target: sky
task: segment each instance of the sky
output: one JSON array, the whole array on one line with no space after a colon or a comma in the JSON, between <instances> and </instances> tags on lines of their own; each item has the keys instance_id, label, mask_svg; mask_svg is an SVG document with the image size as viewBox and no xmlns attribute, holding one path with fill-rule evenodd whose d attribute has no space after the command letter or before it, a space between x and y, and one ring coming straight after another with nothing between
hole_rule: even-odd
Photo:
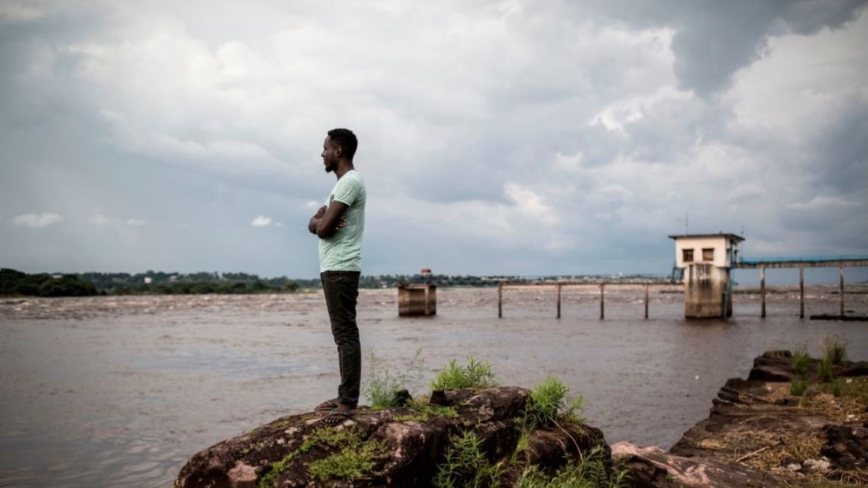
<instances>
[{"instance_id":1,"label":"sky","mask_svg":"<svg viewBox=\"0 0 868 488\"><path fill-rule=\"evenodd\" d=\"M442 1L437 2L296 0L196 1L0 0L0 266L27 271L212 271L309 278L318 276L317 239L307 232L307 221L334 186L335 176L324 172L320 152L328 129L348 127L360 138L355 164L366 181L368 197L363 259L363 274L411 274L426 266L441 274L553 275L670 272L675 258L671 234L731 232L746 237L740 252L744 257L868 255L868 11L863 0L752 0Z\"/></svg>"}]
</instances>

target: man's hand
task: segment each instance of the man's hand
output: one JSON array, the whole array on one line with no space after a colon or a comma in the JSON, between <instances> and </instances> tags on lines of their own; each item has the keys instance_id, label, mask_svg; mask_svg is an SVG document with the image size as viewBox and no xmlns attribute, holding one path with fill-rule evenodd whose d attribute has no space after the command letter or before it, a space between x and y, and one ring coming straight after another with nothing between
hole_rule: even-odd
<instances>
[{"instance_id":1,"label":"man's hand","mask_svg":"<svg viewBox=\"0 0 868 488\"><path fill-rule=\"evenodd\" d=\"M337 230L344 228L347 224L343 216L348 207L345 203L334 201L328 207L324 206L317 210L316 214L309 221L308 229L311 233L316 235L321 238L327 238Z\"/></svg>"}]
</instances>

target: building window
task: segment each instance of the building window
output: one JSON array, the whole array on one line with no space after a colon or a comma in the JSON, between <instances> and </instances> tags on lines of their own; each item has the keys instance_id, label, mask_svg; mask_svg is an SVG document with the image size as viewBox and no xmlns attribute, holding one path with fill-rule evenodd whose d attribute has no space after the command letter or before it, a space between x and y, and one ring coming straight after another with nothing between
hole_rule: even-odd
<instances>
[{"instance_id":1,"label":"building window","mask_svg":"<svg viewBox=\"0 0 868 488\"><path fill-rule=\"evenodd\" d=\"M703 261L707 262L714 261L714 249L712 248L703 248L702 252L703 256Z\"/></svg>"},{"instance_id":2,"label":"building window","mask_svg":"<svg viewBox=\"0 0 868 488\"><path fill-rule=\"evenodd\" d=\"M684 249L682 250L683 256L683 261L684 263L688 263L693 262L694 259L693 254L693 249Z\"/></svg>"}]
</instances>

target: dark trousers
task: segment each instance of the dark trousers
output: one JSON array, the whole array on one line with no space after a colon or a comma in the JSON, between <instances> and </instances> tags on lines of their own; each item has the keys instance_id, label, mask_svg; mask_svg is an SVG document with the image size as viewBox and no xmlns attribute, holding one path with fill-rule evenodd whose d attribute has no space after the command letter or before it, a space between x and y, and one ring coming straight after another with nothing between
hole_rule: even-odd
<instances>
[{"instance_id":1,"label":"dark trousers","mask_svg":"<svg viewBox=\"0 0 868 488\"><path fill-rule=\"evenodd\" d=\"M355 407L359 401L361 372L361 351L358 327L356 321L356 309L360 272L342 271L327 271L320 274L331 324L332 333L338 350L339 365L341 380L338 390L338 396L340 403Z\"/></svg>"}]
</instances>

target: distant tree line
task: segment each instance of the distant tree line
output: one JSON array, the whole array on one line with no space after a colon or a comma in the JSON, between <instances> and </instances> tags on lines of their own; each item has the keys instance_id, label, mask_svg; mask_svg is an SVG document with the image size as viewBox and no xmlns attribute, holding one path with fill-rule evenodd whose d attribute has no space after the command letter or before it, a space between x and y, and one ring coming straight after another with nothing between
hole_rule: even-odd
<instances>
[{"instance_id":1,"label":"distant tree line","mask_svg":"<svg viewBox=\"0 0 868 488\"><path fill-rule=\"evenodd\" d=\"M241 273L216 273L204 272L187 274L156 272L151 271L136 274L122 273L39 274L28 274L5 268L0 270L0 295L13 296L36 296L43 297L150 294L239 294L295 292L300 287L296 282L285 277L273 278L261 278L256 275Z\"/></svg>"},{"instance_id":2,"label":"distant tree line","mask_svg":"<svg viewBox=\"0 0 868 488\"><path fill-rule=\"evenodd\" d=\"M37 274L30 275L11 269L1 269L0 274L0 295L39 296L67 296L157 294L238 294L294 292L300 289L313 289L322 288L320 279L261 278L255 274L206 272L186 274L149 271L135 274L123 273ZM591 281L599 279L665 281L668 277L656 277L645 275L611 276L590 275L578 276L557 276L539 277L414 274L410 275L363 275L360 279L360 288L374 289L393 288L404 283L430 283L442 287L495 287L501 282L515 283L551 280Z\"/></svg>"},{"instance_id":3,"label":"distant tree line","mask_svg":"<svg viewBox=\"0 0 868 488\"><path fill-rule=\"evenodd\" d=\"M0 295L32 296L45 297L76 296L90 296L100 294L93 283L83 280L72 274L65 274L56 277L48 273L32 274L27 274L14 270L5 268L0 270Z\"/></svg>"}]
</instances>

